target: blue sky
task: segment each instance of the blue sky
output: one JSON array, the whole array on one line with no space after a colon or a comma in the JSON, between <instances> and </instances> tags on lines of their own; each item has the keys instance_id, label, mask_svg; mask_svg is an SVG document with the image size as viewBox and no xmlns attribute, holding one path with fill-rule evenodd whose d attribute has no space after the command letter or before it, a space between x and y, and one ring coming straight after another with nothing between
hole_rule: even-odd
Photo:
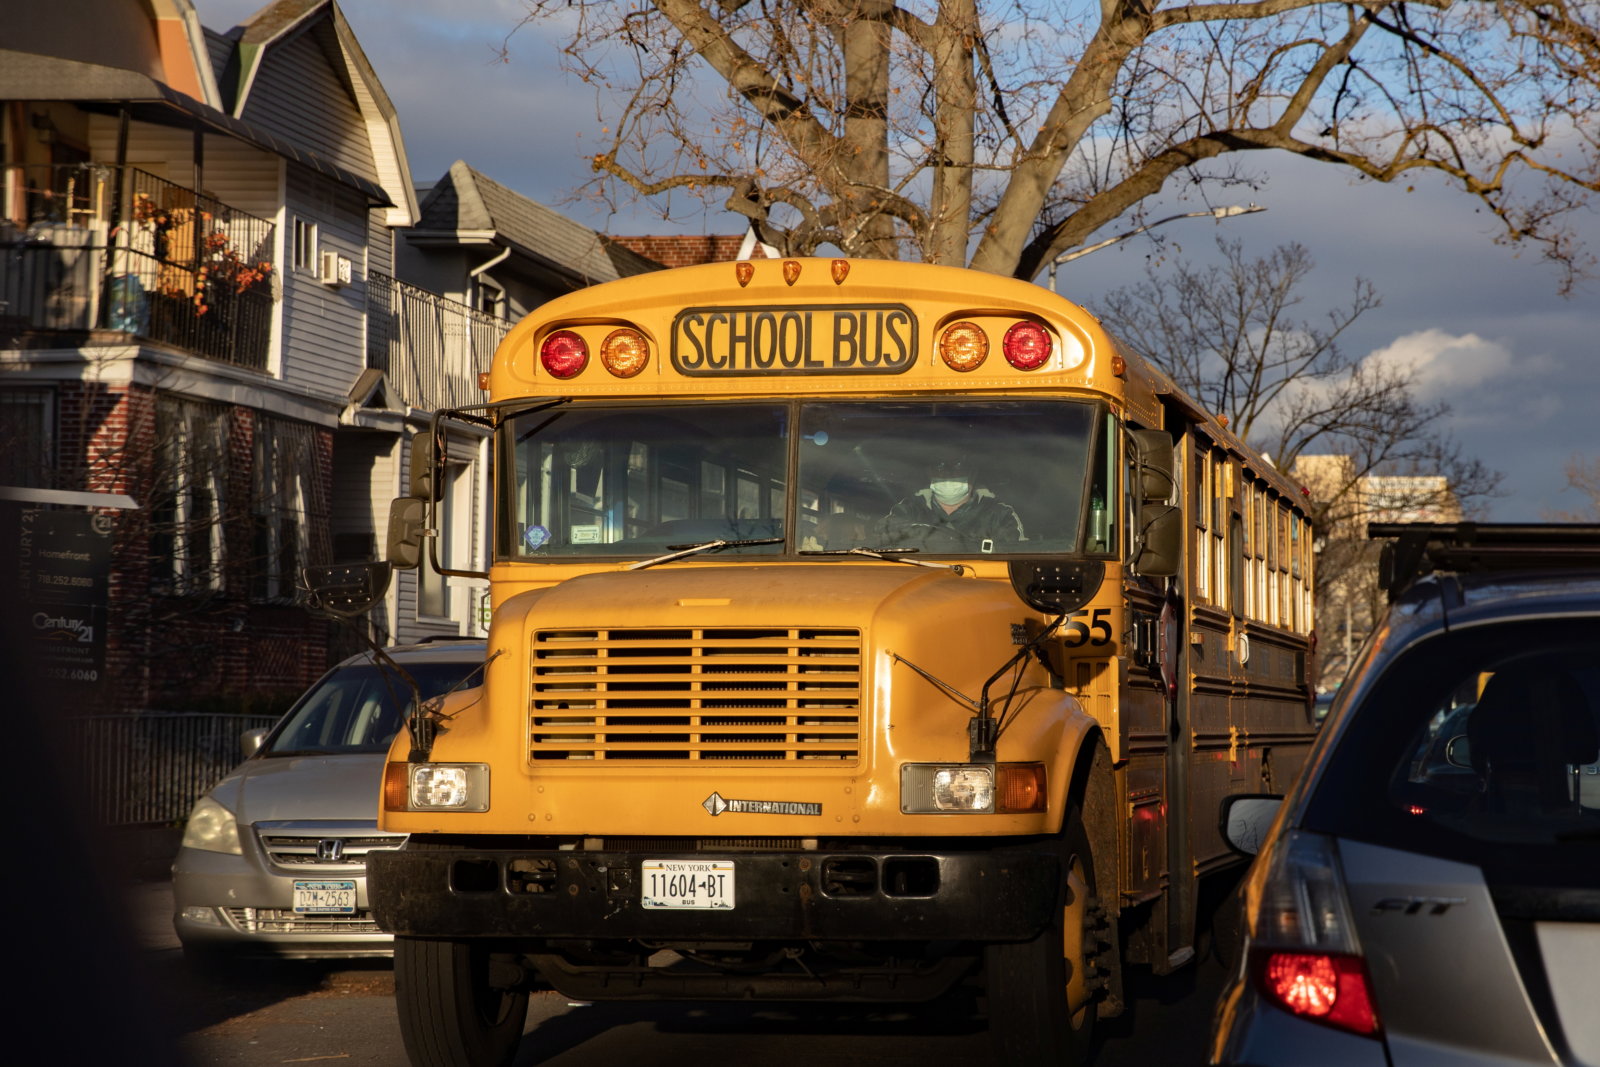
<instances>
[{"instance_id":1,"label":"blue sky","mask_svg":"<svg viewBox=\"0 0 1600 1067\"><path fill-rule=\"evenodd\" d=\"M1417 369L1423 396L1451 405L1446 429L1470 455L1505 474L1505 496L1488 503L1480 519L1536 522L1552 510L1580 508L1582 501L1565 489L1564 464L1571 455L1600 456L1600 281L1584 282L1570 298L1557 295L1558 271L1539 260L1538 249L1511 250L1493 244L1494 225L1467 196L1421 181L1416 191L1355 181L1348 171L1286 158L1271 165L1268 187L1241 197L1267 206L1267 212L1221 222L1186 220L1163 227L1162 234L1196 260L1213 251L1218 228L1256 257L1289 240L1304 244L1318 263L1301 305L1309 316L1345 301L1358 274L1378 286L1384 305L1362 317L1345 340L1349 352L1366 358L1404 361ZM682 232L645 205L613 216L595 203L569 200L586 178L602 122L594 91L561 75L554 41L525 29L510 40L509 63L496 55L523 8L514 0L472 0L444 7L435 0L340 0L340 5L398 110L414 181L427 184L460 158L505 185L605 232L638 234ZM1063 265L1057 278L1062 293L1092 308L1100 293L1142 279L1150 242L1136 238ZM263 5L252 0L194 0L205 25L223 31ZM741 221L730 214L688 221L689 232L741 233ZM1599 210L1583 219L1588 248L1600 253ZM1195 210L1206 205L1173 201L1172 212Z\"/></svg>"}]
</instances>

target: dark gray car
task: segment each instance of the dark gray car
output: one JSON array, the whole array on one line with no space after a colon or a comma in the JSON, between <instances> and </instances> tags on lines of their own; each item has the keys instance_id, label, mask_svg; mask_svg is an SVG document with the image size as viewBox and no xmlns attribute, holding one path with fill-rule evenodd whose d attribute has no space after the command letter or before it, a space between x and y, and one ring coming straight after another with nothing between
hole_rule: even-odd
<instances>
[{"instance_id":1,"label":"dark gray car","mask_svg":"<svg viewBox=\"0 0 1600 1067\"><path fill-rule=\"evenodd\" d=\"M406 682L367 653L343 661L307 691L266 736L258 751L211 789L193 808L172 872L176 931L188 956L213 960L230 956L272 956L281 958L376 957L393 955L391 937L379 931L367 908L365 860L371 850L398 847L406 837L377 830L378 801L385 756L412 699ZM424 699L476 681L486 653L482 641L445 641L386 650L416 682Z\"/></svg>"},{"instance_id":2,"label":"dark gray car","mask_svg":"<svg viewBox=\"0 0 1600 1067\"><path fill-rule=\"evenodd\" d=\"M1374 535L1393 539L1387 573L1393 604L1342 687L1301 779L1286 798L1232 798L1223 814L1230 841L1258 855L1242 889L1244 940L1238 967L1218 1005L1210 1060L1220 1064L1371 1065L1600 1064L1600 528L1461 524L1374 528Z\"/></svg>"}]
</instances>

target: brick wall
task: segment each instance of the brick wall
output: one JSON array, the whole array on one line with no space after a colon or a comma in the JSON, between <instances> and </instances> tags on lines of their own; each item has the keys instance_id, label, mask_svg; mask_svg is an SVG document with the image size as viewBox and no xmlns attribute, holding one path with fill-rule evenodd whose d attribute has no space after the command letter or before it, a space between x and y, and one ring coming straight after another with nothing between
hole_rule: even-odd
<instances>
[{"instance_id":1,"label":"brick wall","mask_svg":"<svg viewBox=\"0 0 1600 1067\"><path fill-rule=\"evenodd\" d=\"M637 253L670 267L678 267L735 260L745 235L728 235L612 236L610 239ZM752 254L752 258L767 258L758 245Z\"/></svg>"},{"instance_id":2,"label":"brick wall","mask_svg":"<svg viewBox=\"0 0 1600 1067\"><path fill-rule=\"evenodd\" d=\"M155 389L84 382L61 385L57 403L58 488L125 492L141 506L128 511L103 511L116 529L107 602L106 680L95 696L98 707L80 706L73 711L212 708L241 704L286 703L318 677L327 667L328 623L295 606L252 603L248 561L254 548L248 507L254 475L256 411L233 405L223 415L225 460L224 575L221 587L200 595L174 596L153 588L152 529L148 505L154 496L157 438ZM326 524L326 500L331 487L332 432L316 429L309 492L320 504L309 509ZM327 530L309 529L313 562L326 561Z\"/></svg>"}]
</instances>

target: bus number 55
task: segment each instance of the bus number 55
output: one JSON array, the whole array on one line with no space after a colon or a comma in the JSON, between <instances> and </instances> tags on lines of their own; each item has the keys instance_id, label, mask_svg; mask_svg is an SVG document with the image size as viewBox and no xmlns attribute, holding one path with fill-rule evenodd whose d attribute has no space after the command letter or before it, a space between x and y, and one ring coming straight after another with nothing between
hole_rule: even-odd
<instances>
[{"instance_id":1,"label":"bus number 55","mask_svg":"<svg viewBox=\"0 0 1600 1067\"><path fill-rule=\"evenodd\" d=\"M1109 643L1113 635L1112 629L1109 619L1111 608L1094 608L1092 614L1086 609L1072 612L1066 625L1063 643L1067 648L1076 648L1086 645L1103 645ZM1085 616L1089 617L1088 624L1079 619Z\"/></svg>"}]
</instances>

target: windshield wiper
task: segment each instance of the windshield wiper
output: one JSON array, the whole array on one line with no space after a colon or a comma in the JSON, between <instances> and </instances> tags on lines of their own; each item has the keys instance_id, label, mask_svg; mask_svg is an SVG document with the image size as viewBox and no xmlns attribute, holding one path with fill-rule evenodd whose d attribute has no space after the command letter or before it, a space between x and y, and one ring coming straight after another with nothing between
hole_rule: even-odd
<instances>
[{"instance_id":1,"label":"windshield wiper","mask_svg":"<svg viewBox=\"0 0 1600 1067\"><path fill-rule=\"evenodd\" d=\"M823 555L859 555L886 561L904 563L910 565L940 569L948 569L959 575L964 573L964 567L959 564L951 564L905 558L909 554L916 553L921 550L915 547L897 548L876 548L855 547L847 549L831 549L803 550L798 554L810 556Z\"/></svg>"},{"instance_id":2,"label":"windshield wiper","mask_svg":"<svg viewBox=\"0 0 1600 1067\"><path fill-rule=\"evenodd\" d=\"M783 543L784 538L780 537L747 539L720 539L692 545L669 545L668 548L674 550L665 555L631 564L624 569L630 570L643 569L654 565L687 557L718 548L751 546Z\"/></svg>"}]
</instances>

